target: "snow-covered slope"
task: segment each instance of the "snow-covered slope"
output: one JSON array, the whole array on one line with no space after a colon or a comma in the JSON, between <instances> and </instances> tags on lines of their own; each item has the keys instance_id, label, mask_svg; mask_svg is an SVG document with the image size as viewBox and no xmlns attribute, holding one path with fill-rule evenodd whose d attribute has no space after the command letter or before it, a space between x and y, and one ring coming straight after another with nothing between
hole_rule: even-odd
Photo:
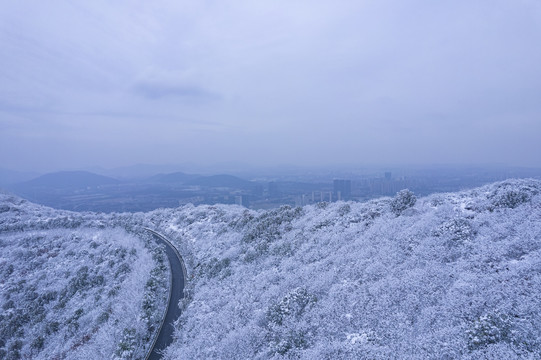
<instances>
[{"instance_id":1,"label":"snow-covered slope","mask_svg":"<svg viewBox=\"0 0 541 360\"><path fill-rule=\"evenodd\" d=\"M328 359L504 359L541 358L541 182L533 180L512 180L462 192L436 195L418 199L409 191L366 203L323 203L302 208L285 208L255 212L238 206L194 206L158 210L144 214L99 214L58 211L28 203L13 197L0 195L0 358L143 358L153 330L162 313L166 279L163 258L148 239L141 241L141 227L148 226L168 236L178 247L188 267L187 295L173 344L168 348L166 359L262 359L275 358Z\"/></svg>"},{"instance_id":2,"label":"snow-covered slope","mask_svg":"<svg viewBox=\"0 0 541 360\"><path fill-rule=\"evenodd\" d=\"M314 359L387 359L391 358L480 359L540 358L541 354L541 190L541 182L532 180L511 180L460 193L440 194L416 200L411 193L403 192L393 199L386 198L366 203L323 203L302 208L285 207L267 212L256 212L233 206L184 207L174 210L158 210L148 214L146 219L175 241L188 262L190 296L177 327L177 338L167 353L168 359L242 359L291 358Z\"/></svg>"},{"instance_id":3,"label":"snow-covered slope","mask_svg":"<svg viewBox=\"0 0 541 360\"><path fill-rule=\"evenodd\" d=\"M73 213L55 210L32 204L15 197L0 194L0 359L101 359L143 357L149 346L165 304L165 289L168 284L166 259L153 243L126 231L135 221L136 215L117 216Z\"/></svg>"}]
</instances>

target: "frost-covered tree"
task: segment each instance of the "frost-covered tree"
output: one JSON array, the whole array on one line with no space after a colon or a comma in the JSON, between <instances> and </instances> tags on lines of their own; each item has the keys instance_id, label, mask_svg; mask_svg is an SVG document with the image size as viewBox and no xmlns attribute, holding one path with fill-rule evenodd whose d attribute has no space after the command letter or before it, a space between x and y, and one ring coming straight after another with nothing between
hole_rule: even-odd
<instances>
[{"instance_id":1,"label":"frost-covered tree","mask_svg":"<svg viewBox=\"0 0 541 360\"><path fill-rule=\"evenodd\" d=\"M402 189L404 190L399 191L396 195L392 200L390 204L391 212L398 216L405 210L414 206L417 200L416 196L411 191L407 189Z\"/></svg>"}]
</instances>

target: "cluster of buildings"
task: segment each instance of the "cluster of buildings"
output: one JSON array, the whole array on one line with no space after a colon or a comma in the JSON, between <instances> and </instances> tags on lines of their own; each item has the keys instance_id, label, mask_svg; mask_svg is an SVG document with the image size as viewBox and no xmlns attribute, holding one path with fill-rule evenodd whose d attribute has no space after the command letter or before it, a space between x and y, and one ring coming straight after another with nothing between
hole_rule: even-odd
<instances>
[{"instance_id":1,"label":"cluster of buildings","mask_svg":"<svg viewBox=\"0 0 541 360\"><path fill-rule=\"evenodd\" d=\"M268 198L270 201L280 199L281 205L286 203L297 206L302 206L321 202L348 201L352 200L357 201L364 201L375 197L384 196L392 196L401 190L413 185L411 181L404 178L392 178L391 172L385 172L384 177L376 178L370 178L358 180L342 179L334 179L332 184L319 184L320 189L298 189L297 193L288 195L280 191L280 184L274 183L269 184Z\"/></svg>"}]
</instances>

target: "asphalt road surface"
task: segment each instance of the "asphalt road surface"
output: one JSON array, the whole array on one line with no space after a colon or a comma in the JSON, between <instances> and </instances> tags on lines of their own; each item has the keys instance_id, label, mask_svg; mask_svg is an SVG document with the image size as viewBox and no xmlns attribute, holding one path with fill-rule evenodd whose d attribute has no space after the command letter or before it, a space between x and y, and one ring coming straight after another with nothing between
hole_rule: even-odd
<instances>
[{"instance_id":1,"label":"asphalt road surface","mask_svg":"<svg viewBox=\"0 0 541 360\"><path fill-rule=\"evenodd\" d=\"M180 316L181 311L178 305L179 301L185 296L183 292L185 283L184 270L180 256L167 239L166 239L161 235L149 229L147 229L154 237L159 244L165 244L166 252L170 264L172 276L172 283L171 296L163 324L148 358L150 360L156 360L162 358L161 352L172 342L174 329L173 322Z\"/></svg>"}]
</instances>

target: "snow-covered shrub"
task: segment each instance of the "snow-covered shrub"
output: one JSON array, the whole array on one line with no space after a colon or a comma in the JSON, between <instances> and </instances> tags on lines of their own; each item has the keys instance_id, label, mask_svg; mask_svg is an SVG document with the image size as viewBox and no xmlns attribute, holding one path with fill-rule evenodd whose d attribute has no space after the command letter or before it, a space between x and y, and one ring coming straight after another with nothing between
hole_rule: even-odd
<instances>
[{"instance_id":1,"label":"snow-covered shrub","mask_svg":"<svg viewBox=\"0 0 541 360\"><path fill-rule=\"evenodd\" d=\"M167 300L165 296L169 285L169 279L170 275L167 258L164 252L163 245L152 247L152 256L155 265L150 272L150 276L147 281L144 288L143 299L141 307L142 311L140 318L144 323L147 331L142 336L144 341L148 344L158 327L158 325L162 319L163 311Z\"/></svg>"},{"instance_id":2,"label":"snow-covered shrub","mask_svg":"<svg viewBox=\"0 0 541 360\"><path fill-rule=\"evenodd\" d=\"M491 211L501 208L508 208L513 209L522 204L529 202L533 196L539 194L541 189L539 185L525 180L519 181L507 181L494 185L494 189L488 194L489 203L487 208Z\"/></svg>"},{"instance_id":3,"label":"snow-covered shrub","mask_svg":"<svg viewBox=\"0 0 541 360\"><path fill-rule=\"evenodd\" d=\"M199 273L206 276L210 278L218 276L221 280L231 274L231 267L230 269L231 261L229 258L219 259L213 257L206 263L202 264L199 268Z\"/></svg>"},{"instance_id":4,"label":"snow-covered shrub","mask_svg":"<svg viewBox=\"0 0 541 360\"><path fill-rule=\"evenodd\" d=\"M123 334L122 339L119 343L115 352L113 359L115 360L128 359L132 359L136 357L136 348L137 344L136 335L136 329L129 327L123 330Z\"/></svg>"},{"instance_id":5,"label":"snow-covered shrub","mask_svg":"<svg viewBox=\"0 0 541 360\"><path fill-rule=\"evenodd\" d=\"M325 201L322 201L315 204L315 206L319 209L326 209L328 207L329 203Z\"/></svg>"},{"instance_id":6,"label":"snow-covered shrub","mask_svg":"<svg viewBox=\"0 0 541 360\"><path fill-rule=\"evenodd\" d=\"M350 213L351 211L351 206L347 203L339 207L338 211L338 215L340 216L344 216Z\"/></svg>"},{"instance_id":7,"label":"snow-covered shrub","mask_svg":"<svg viewBox=\"0 0 541 360\"><path fill-rule=\"evenodd\" d=\"M311 338L311 330L309 325L300 326L297 322L304 312L312 306L318 299L312 294L311 294L304 288L296 288L288 293L279 301L268 308L265 315L266 327L266 339L269 345L270 350L270 354L279 354L283 355L291 351L308 348Z\"/></svg>"},{"instance_id":8,"label":"snow-covered shrub","mask_svg":"<svg viewBox=\"0 0 541 360\"><path fill-rule=\"evenodd\" d=\"M439 236L444 237L448 239L447 245L452 246L464 243L464 242L472 239L476 235L476 231L473 227L470 220L463 217L455 217L449 221L445 222L438 227L434 233L435 236Z\"/></svg>"},{"instance_id":9,"label":"snow-covered shrub","mask_svg":"<svg viewBox=\"0 0 541 360\"><path fill-rule=\"evenodd\" d=\"M468 337L468 344L470 349L476 349L492 344L505 341L510 341L511 333L511 322L509 316L496 311L495 312L483 315L471 323L466 332Z\"/></svg>"},{"instance_id":10,"label":"snow-covered shrub","mask_svg":"<svg viewBox=\"0 0 541 360\"><path fill-rule=\"evenodd\" d=\"M236 230L240 230L242 229L253 220L254 220L254 216L250 211L247 210L243 211L242 216L234 219L229 224L230 227Z\"/></svg>"},{"instance_id":11,"label":"snow-covered shrub","mask_svg":"<svg viewBox=\"0 0 541 360\"><path fill-rule=\"evenodd\" d=\"M293 208L289 206L283 206L279 208L265 212L255 218L246 224L242 241L246 244L244 252L246 257L244 259L247 263L253 261L268 252L271 243L280 238L283 233L292 230L291 222L303 215L303 211L301 207Z\"/></svg>"},{"instance_id":12,"label":"snow-covered shrub","mask_svg":"<svg viewBox=\"0 0 541 360\"><path fill-rule=\"evenodd\" d=\"M491 209L498 208L510 208L512 209L530 200L532 194L528 191L524 191L524 189L518 189L516 190L512 189L505 192L498 194L493 200Z\"/></svg>"},{"instance_id":13,"label":"snow-covered shrub","mask_svg":"<svg viewBox=\"0 0 541 360\"><path fill-rule=\"evenodd\" d=\"M411 191L407 189L402 189L404 190L399 191L393 199L390 204L391 212L397 216L401 214L407 209L415 205L417 199L415 195Z\"/></svg>"},{"instance_id":14,"label":"snow-covered shrub","mask_svg":"<svg viewBox=\"0 0 541 360\"><path fill-rule=\"evenodd\" d=\"M250 243L263 238L270 242L274 240L280 236L282 232L291 230L291 222L296 218L302 215L302 208L292 208L286 205L276 209L265 212L256 218L249 224L247 226L250 230L247 231L243 238L243 242Z\"/></svg>"},{"instance_id":15,"label":"snow-covered shrub","mask_svg":"<svg viewBox=\"0 0 541 360\"><path fill-rule=\"evenodd\" d=\"M435 238L439 240L438 243L442 245L442 250L441 254L443 262L453 262L471 253L472 244L471 243L477 234L477 231L472 223L472 220L462 216L453 216L452 218L439 225L432 233Z\"/></svg>"},{"instance_id":16,"label":"snow-covered shrub","mask_svg":"<svg viewBox=\"0 0 541 360\"><path fill-rule=\"evenodd\" d=\"M287 294L278 302L269 307L266 313L266 319L268 324L275 325L282 325L286 319L294 319L301 315L305 310L308 307L312 305L316 302L317 298L311 294L304 288L296 288Z\"/></svg>"},{"instance_id":17,"label":"snow-covered shrub","mask_svg":"<svg viewBox=\"0 0 541 360\"><path fill-rule=\"evenodd\" d=\"M311 339L312 335L309 330L296 328L285 328L269 333L266 339L268 342L270 348L269 353L272 356L276 354L283 355L287 354L294 358L298 356L287 353L295 352L298 350L303 350L307 348L311 345Z\"/></svg>"}]
</instances>

